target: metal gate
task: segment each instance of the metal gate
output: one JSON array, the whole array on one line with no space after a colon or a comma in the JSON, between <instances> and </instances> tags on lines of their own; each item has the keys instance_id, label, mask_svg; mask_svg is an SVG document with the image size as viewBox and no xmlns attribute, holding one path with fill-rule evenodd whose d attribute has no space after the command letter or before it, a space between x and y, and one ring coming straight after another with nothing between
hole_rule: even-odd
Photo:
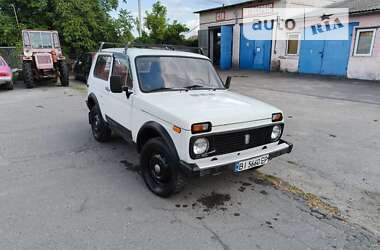
<instances>
[{"instance_id":1,"label":"metal gate","mask_svg":"<svg viewBox=\"0 0 380 250\"><path fill-rule=\"evenodd\" d=\"M233 26L222 26L221 29L221 45L220 64L220 69L225 70L230 69L232 65L232 52L233 32Z\"/></svg>"},{"instance_id":2,"label":"metal gate","mask_svg":"<svg viewBox=\"0 0 380 250\"><path fill-rule=\"evenodd\" d=\"M346 76L350 53L351 43L353 34L353 30L357 23L350 23L349 28L349 40L305 40L301 42L300 52L299 67L299 72L307 74L316 74L338 76Z\"/></svg>"},{"instance_id":3,"label":"metal gate","mask_svg":"<svg viewBox=\"0 0 380 250\"><path fill-rule=\"evenodd\" d=\"M245 37L244 32L241 32L240 41L240 69L248 69L259 70L270 71L271 52L272 46L272 40L252 40ZM240 28L243 30L243 27Z\"/></svg>"},{"instance_id":4,"label":"metal gate","mask_svg":"<svg viewBox=\"0 0 380 250\"><path fill-rule=\"evenodd\" d=\"M0 47L0 56L2 56L10 67L14 69L17 68L21 68L21 65L20 54L16 48L17 47Z\"/></svg>"}]
</instances>

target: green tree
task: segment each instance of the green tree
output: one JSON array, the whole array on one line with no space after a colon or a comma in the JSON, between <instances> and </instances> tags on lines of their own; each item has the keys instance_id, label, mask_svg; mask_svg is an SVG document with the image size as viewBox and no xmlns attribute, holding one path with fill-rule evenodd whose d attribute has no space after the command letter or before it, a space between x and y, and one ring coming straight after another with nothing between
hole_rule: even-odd
<instances>
[{"instance_id":1,"label":"green tree","mask_svg":"<svg viewBox=\"0 0 380 250\"><path fill-rule=\"evenodd\" d=\"M164 34L164 39L165 43L172 44L180 44L184 42L185 40L183 33L189 31L189 29L185 26L187 25L182 24L175 20L174 20L172 24L168 24L166 30Z\"/></svg>"},{"instance_id":2,"label":"green tree","mask_svg":"<svg viewBox=\"0 0 380 250\"><path fill-rule=\"evenodd\" d=\"M132 26L128 24L128 11L122 11L118 19L114 20L109 14L111 10L115 10L118 6L118 0L14 0L0 0L0 45L12 46L21 41L21 29L27 28L32 29L57 30L59 32L61 41L66 53L68 52L73 55L83 51L92 51L96 49L101 41L117 42L121 40L130 39ZM11 3L16 7L16 11L20 22L20 29L17 27Z\"/></svg>"},{"instance_id":3,"label":"green tree","mask_svg":"<svg viewBox=\"0 0 380 250\"><path fill-rule=\"evenodd\" d=\"M135 20L134 19L130 12L126 10L121 10L119 13L119 17L115 20L115 24L118 37L120 43L126 43L132 41L134 38L132 32L134 25Z\"/></svg>"},{"instance_id":4,"label":"green tree","mask_svg":"<svg viewBox=\"0 0 380 250\"><path fill-rule=\"evenodd\" d=\"M149 35L151 39L158 43L160 43L164 42L165 33L167 28L167 9L166 7L162 5L160 1L157 1L157 2L153 4L151 12L146 11L145 24L146 27L149 31Z\"/></svg>"},{"instance_id":5,"label":"green tree","mask_svg":"<svg viewBox=\"0 0 380 250\"><path fill-rule=\"evenodd\" d=\"M167 17L167 8L158 1L153 4L151 12L146 11L145 23L144 24L148 32L143 32L142 37L137 40L143 42L163 43L172 44L183 44L185 40L183 33L189 30L186 25L182 24L175 20L171 23L169 23L169 19Z\"/></svg>"}]
</instances>

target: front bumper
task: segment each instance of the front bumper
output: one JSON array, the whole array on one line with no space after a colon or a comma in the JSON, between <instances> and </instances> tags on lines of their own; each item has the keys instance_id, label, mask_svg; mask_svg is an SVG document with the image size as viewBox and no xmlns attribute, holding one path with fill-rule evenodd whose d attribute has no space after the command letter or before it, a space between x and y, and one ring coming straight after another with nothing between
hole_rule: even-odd
<instances>
[{"instance_id":1,"label":"front bumper","mask_svg":"<svg viewBox=\"0 0 380 250\"><path fill-rule=\"evenodd\" d=\"M181 161L180 164L182 170L187 176L191 177L202 176L213 175L217 175L227 170L233 171L236 162L247 160L264 155L269 154L269 160L285 154L291 153L294 145L290 143L280 139L279 144L274 147L269 148L269 149L265 147L261 147L261 150L256 150L256 152L249 155L245 155L243 159L239 158L231 160L222 164L217 164L214 166L210 166L203 168L200 167L196 164L191 164Z\"/></svg>"}]
</instances>

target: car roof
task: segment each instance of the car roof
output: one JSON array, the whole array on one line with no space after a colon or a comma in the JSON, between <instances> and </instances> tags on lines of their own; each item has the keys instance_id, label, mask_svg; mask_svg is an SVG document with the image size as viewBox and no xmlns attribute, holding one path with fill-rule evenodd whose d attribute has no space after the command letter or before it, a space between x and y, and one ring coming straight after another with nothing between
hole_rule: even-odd
<instances>
[{"instance_id":1,"label":"car roof","mask_svg":"<svg viewBox=\"0 0 380 250\"><path fill-rule=\"evenodd\" d=\"M127 52L128 56L134 58L140 56L173 56L188 57L211 60L209 58L205 56L200 54L175 50L152 49L138 48L129 48ZM104 49L100 52L122 53L126 53L124 48L110 48L108 49Z\"/></svg>"}]
</instances>

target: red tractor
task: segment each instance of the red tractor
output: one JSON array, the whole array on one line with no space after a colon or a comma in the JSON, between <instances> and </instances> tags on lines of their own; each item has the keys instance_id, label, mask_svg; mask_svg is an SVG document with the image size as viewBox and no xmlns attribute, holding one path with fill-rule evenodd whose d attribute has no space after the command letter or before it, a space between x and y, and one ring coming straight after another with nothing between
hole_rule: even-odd
<instances>
[{"instance_id":1,"label":"red tractor","mask_svg":"<svg viewBox=\"0 0 380 250\"><path fill-rule=\"evenodd\" d=\"M22 30L23 46L23 74L25 83L27 88L33 88L35 85L35 81L38 81L46 79L53 79L56 81L60 80L62 86L69 86L69 72L68 67L62 52L57 31Z\"/></svg>"}]
</instances>

